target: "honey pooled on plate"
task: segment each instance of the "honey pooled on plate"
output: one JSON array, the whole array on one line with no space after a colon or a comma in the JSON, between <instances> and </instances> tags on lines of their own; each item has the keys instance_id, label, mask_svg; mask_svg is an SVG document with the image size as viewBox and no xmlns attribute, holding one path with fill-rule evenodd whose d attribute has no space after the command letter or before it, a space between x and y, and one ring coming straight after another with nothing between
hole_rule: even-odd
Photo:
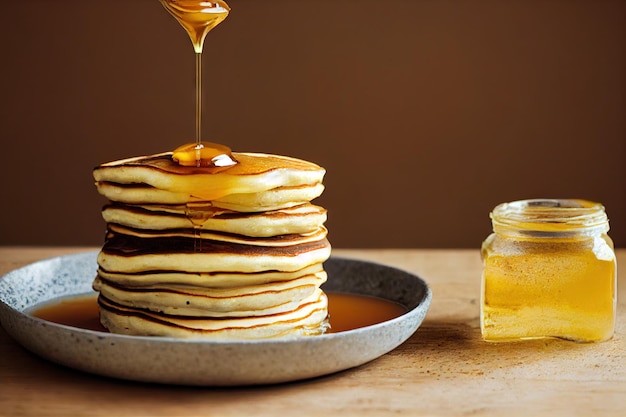
<instances>
[{"instance_id":1,"label":"honey pooled on plate","mask_svg":"<svg viewBox=\"0 0 626 417\"><path fill-rule=\"evenodd\" d=\"M327 292L330 317L330 332L334 333L356 329L384 322L398 317L406 312L406 308L399 304L379 298L353 294ZM31 313L34 316L51 322L83 329L98 331L108 331L99 323L99 313L97 297L93 295L86 295L64 299L41 306L36 306Z\"/></svg>"}]
</instances>

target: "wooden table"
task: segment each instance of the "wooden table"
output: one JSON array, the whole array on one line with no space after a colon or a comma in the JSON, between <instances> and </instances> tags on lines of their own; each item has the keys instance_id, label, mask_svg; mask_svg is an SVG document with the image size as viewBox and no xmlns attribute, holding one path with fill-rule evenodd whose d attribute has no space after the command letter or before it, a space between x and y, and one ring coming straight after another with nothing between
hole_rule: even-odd
<instances>
[{"instance_id":1,"label":"wooden table","mask_svg":"<svg viewBox=\"0 0 626 417\"><path fill-rule=\"evenodd\" d=\"M622 269L619 276L618 322L615 337L610 341L597 344L583 344L554 340L499 344L486 343L481 340L479 326L479 300L481 261L477 250L334 250L335 255L364 259L398 267L416 273L428 282L433 292L433 301L425 322L409 340L389 354L358 368L311 380L274 386L221 389L154 385L109 379L72 370L45 361L27 352L0 330L0 416L101 416L189 416L208 415L225 416L394 415L398 414L437 416L483 415L516 416L626 416L626 305L625 301L626 275ZM6 248L0 248L0 274L37 260L53 256L95 249L91 248ZM626 250L618 250L618 262L626 262Z\"/></svg>"}]
</instances>

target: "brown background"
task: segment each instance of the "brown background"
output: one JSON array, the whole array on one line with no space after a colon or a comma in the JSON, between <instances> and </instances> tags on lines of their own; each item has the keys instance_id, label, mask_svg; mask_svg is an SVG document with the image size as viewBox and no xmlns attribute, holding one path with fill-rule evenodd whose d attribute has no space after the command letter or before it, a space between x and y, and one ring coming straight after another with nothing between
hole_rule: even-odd
<instances>
[{"instance_id":1,"label":"brown background","mask_svg":"<svg viewBox=\"0 0 626 417\"><path fill-rule=\"evenodd\" d=\"M234 150L280 153L312 160L327 168L326 192L317 202L329 209L330 238L335 247L477 247L490 230L488 213L498 202L533 197L580 197L600 201L606 205L616 245L626 247L626 123L626 1L587 1L231 0L232 15L206 38L204 64L204 139L229 144ZM2 110L0 114L0 135L2 139L0 244L101 244L104 227L99 211L104 201L92 187L91 168L103 161L169 150L194 138L194 61L191 43L182 29L155 0L24 0L3 3L0 19Z\"/></svg>"}]
</instances>

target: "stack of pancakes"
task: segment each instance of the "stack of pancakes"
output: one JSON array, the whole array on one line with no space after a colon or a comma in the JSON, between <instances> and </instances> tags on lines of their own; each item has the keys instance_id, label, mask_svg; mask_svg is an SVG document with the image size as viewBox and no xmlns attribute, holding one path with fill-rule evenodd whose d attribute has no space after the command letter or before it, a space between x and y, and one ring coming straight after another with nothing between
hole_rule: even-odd
<instances>
[{"instance_id":1,"label":"stack of pancakes","mask_svg":"<svg viewBox=\"0 0 626 417\"><path fill-rule=\"evenodd\" d=\"M309 202L322 193L324 169L312 163L283 156L246 153L232 153L238 164L215 173L208 168L179 166L172 158L172 152L111 162L96 167L93 172L98 192L111 201L103 209L103 217L107 224L106 240L98 256L98 273L93 286L99 293L100 318L103 325L113 333L182 337L243 338L247 339L320 334L328 328L327 298L320 287L327 277L322 264L330 255L330 245L326 238L326 210Z\"/></svg>"}]
</instances>

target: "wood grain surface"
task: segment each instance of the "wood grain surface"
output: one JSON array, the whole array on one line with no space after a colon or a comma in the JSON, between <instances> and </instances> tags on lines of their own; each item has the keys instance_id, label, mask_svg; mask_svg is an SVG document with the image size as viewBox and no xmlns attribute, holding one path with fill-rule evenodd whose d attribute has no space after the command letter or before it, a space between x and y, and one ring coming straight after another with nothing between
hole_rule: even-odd
<instances>
[{"instance_id":1,"label":"wood grain surface","mask_svg":"<svg viewBox=\"0 0 626 417\"><path fill-rule=\"evenodd\" d=\"M310 416L350 415L369 416L387 415L470 416L626 416L626 344L624 340L626 316L624 298L625 274L619 273L618 319L615 337L606 343L580 344L557 340L544 340L516 343L489 344L481 341L479 326L479 301L481 261L477 250L404 250L335 250L335 255L377 262L414 272L427 281L433 292L433 301L425 322L409 340L389 354L358 368L311 380L280 385L223 389L156 385L115 380L84 373L56 365L35 356L19 346L0 328L0 416L195 416L204 415L227 416L268 416L287 415ZM2 247L0 251L0 275L36 260L95 248L34 248ZM626 250L618 250L618 262L626 261Z\"/></svg>"}]
</instances>

